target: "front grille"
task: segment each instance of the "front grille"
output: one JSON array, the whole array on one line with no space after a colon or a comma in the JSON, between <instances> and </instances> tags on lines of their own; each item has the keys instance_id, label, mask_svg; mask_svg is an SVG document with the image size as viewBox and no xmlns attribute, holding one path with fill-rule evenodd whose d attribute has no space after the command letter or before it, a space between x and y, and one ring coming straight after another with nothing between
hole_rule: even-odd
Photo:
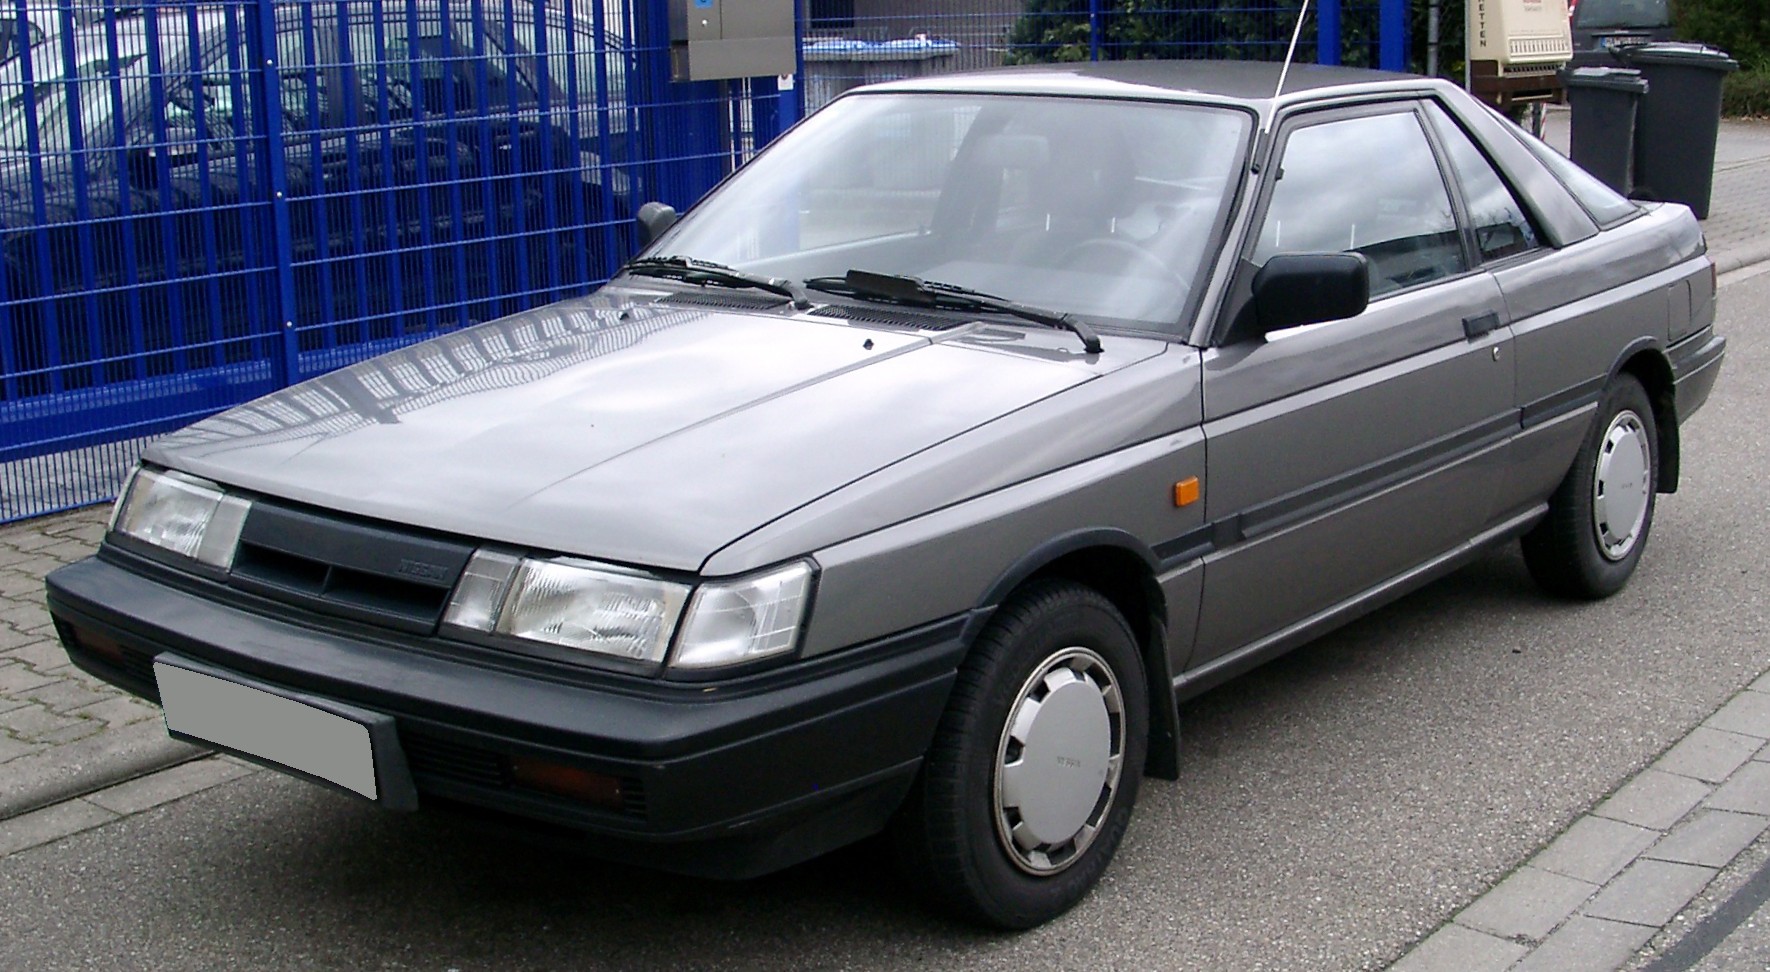
<instances>
[{"instance_id":1,"label":"front grille","mask_svg":"<svg viewBox=\"0 0 1770 972\"><path fill-rule=\"evenodd\" d=\"M498 754L476 747L410 731L401 732L401 740L410 770L415 777L431 777L486 787L508 788L509 779L504 761Z\"/></svg>"},{"instance_id":2,"label":"front grille","mask_svg":"<svg viewBox=\"0 0 1770 972\"><path fill-rule=\"evenodd\" d=\"M120 667L125 673L153 689L149 699L158 703L157 677L154 670L154 656L146 652L134 650L125 645L122 655L123 662Z\"/></svg>"},{"instance_id":3,"label":"front grille","mask_svg":"<svg viewBox=\"0 0 1770 972\"><path fill-rule=\"evenodd\" d=\"M473 549L470 545L412 531L330 517L262 501L255 503L241 533L228 583L234 586L326 613L427 635L435 629L454 585Z\"/></svg>"},{"instance_id":4,"label":"front grille","mask_svg":"<svg viewBox=\"0 0 1770 972\"><path fill-rule=\"evenodd\" d=\"M449 588L423 584L332 564L249 543L242 543L237 551L234 570L241 576L310 598L334 601L338 604L389 613L433 623L446 603Z\"/></svg>"}]
</instances>

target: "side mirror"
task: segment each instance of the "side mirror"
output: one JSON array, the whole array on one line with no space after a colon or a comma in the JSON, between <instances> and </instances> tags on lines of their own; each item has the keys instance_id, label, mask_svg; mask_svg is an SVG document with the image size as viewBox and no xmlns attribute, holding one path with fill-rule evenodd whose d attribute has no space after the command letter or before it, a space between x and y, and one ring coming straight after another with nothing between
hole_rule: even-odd
<instances>
[{"instance_id":1,"label":"side mirror","mask_svg":"<svg viewBox=\"0 0 1770 972\"><path fill-rule=\"evenodd\" d=\"M125 156L130 184L133 188L148 190L158 189L160 161L162 157L170 168L177 168L194 164L201 159L194 142L196 138L194 131L187 136L192 144L135 146L130 148ZM217 146L211 145L210 150L212 158L219 154L231 153L231 144L224 151ZM182 129L172 129L167 133L175 138L185 135Z\"/></svg>"},{"instance_id":2,"label":"side mirror","mask_svg":"<svg viewBox=\"0 0 1770 972\"><path fill-rule=\"evenodd\" d=\"M676 222L678 215L672 206L657 201L651 201L642 205L635 216L640 230L640 246L647 246L657 239Z\"/></svg>"},{"instance_id":3,"label":"side mirror","mask_svg":"<svg viewBox=\"0 0 1770 972\"><path fill-rule=\"evenodd\" d=\"M1293 327L1349 318L1362 313L1368 305L1370 292L1368 259L1356 253L1275 254L1256 274L1253 281L1252 306L1256 332L1261 335Z\"/></svg>"}]
</instances>

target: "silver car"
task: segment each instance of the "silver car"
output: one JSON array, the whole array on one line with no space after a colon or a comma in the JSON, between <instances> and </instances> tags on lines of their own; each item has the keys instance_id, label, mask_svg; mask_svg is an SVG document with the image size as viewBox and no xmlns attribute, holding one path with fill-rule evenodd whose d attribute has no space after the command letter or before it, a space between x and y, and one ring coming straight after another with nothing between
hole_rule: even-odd
<instances>
[{"instance_id":1,"label":"silver car","mask_svg":"<svg viewBox=\"0 0 1770 972\"><path fill-rule=\"evenodd\" d=\"M1563 598L1602 598L1621 590L1645 550L1657 497L1678 487L1680 428L1713 388L1726 343L1714 333L1715 271L1687 208L1627 201L1444 81L1339 69L1269 65L1136 62L925 78L855 90L801 124L686 214L643 210L650 246L599 293L420 343L204 420L153 445L126 489L99 555L51 575L48 600L71 658L85 669L164 705L168 729L397 809L448 805L567 828L589 852L691 873L747 877L883 832L929 899L985 924L1028 928L1075 905L1110 864L1144 777L1177 777L1180 702L1516 539L1541 585Z\"/></svg>"}]
</instances>

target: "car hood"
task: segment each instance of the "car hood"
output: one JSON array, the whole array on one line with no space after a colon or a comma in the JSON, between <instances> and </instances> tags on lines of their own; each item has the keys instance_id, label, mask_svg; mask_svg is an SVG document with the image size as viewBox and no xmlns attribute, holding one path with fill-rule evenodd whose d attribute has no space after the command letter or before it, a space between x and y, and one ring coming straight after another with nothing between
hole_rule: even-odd
<instances>
[{"instance_id":1,"label":"car hood","mask_svg":"<svg viewBox=\"0 0 1770 972\"><path fill-rule=\"evenodd\" d=\"M604 293L446 335L340 370L211 417L159 441L145 453L149 460L261 494L470 537L668 569L696 571L722 546L789 512L904 458L1032 403L1162 351L1162 341L1109 337L1104 354L1088 355L1068 332L976 323L938 333L871 327L819 315L700 307L670 296Z\"/></svg>"}]
</instances>

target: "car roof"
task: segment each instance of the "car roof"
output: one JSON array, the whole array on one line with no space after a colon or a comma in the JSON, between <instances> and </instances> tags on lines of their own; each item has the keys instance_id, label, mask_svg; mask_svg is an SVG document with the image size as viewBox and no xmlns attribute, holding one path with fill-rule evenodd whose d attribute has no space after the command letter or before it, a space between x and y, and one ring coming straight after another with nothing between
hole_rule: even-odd
<instances>
[{"instance_id":1,"label":"car roof","mask_svg":"<svg viewBox=\"0 0 1770 972\"><path fill-rule=\"evenodd\" d=\"M1440 83L1417 75L1314 64L1293 64L1285 81L1283 97L1274 98L1283 65L1275 62L1183 60L1135 60L1031 65L916 78L868 86L860 91L902 91L1019 94L1218 102L1252 107L1263 114L1278 106L1330 96L1419 90Z\"/></svg>"}]
</instances>

